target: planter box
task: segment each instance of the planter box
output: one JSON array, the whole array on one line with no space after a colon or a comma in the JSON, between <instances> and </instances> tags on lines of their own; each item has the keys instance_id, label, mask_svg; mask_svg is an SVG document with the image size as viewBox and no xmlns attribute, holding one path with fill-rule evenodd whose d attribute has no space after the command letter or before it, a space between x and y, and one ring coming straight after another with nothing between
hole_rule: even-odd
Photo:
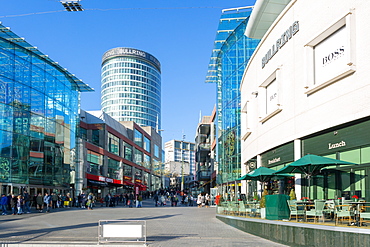
<instances>
[{"instance_id":1,"label":"planter box","mask_svg":"<svg viewBox=\"0 0 370 247\"><path fill-rule=\"evenodd\" d=\"M260 214L262 219L265 219L266 217L266 208L260 208Z\"/></svg>"}]
</instances>

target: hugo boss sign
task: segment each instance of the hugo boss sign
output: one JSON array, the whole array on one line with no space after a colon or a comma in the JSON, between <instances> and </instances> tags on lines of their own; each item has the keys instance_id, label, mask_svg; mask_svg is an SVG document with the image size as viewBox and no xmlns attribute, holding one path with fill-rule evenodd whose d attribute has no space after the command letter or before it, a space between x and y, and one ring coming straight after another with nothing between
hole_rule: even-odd
<instances>
[{"instance_id":1,"label":"hugo boss sign","mask_svg":"<svg viewBox=\"0 0 370 247\"><path fill-rule=\"evenodd\" d=\"M324 56L322 60L322 65L325 66L330 63L336 60L344 55L344 50L345 52L344 46L341 46L335 50L327 55L328 56Z\"/></svg>"}]
</instances>

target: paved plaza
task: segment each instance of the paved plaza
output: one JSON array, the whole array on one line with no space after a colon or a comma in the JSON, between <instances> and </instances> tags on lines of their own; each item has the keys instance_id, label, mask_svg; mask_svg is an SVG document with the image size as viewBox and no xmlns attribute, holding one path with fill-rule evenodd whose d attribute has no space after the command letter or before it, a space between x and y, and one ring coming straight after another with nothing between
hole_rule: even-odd
<instances>
[{"instance_id":1,"label":"paved plaza","mask_svg":"<svg viewBox=\"0 0 370 247\"><path fill-rule=\"evenodd\" d=\"M143 202L143 208L131 208L120 206L112 208L101 207L99 206L91 210L73 208L67 209L57 209L49 213L35 213L19 215L12 215L0 216L0 246L4 247L29 246L93 246L98 244L98 220L146 220L147 228L147 246L169 247L178 246L218 246L222 247L233 246L284 246L241 231L225 224L215 218L215 208L179 207L155 207L151 199ZM123 246L115 243L109 246Z\"/></svg>"}]
</instances>

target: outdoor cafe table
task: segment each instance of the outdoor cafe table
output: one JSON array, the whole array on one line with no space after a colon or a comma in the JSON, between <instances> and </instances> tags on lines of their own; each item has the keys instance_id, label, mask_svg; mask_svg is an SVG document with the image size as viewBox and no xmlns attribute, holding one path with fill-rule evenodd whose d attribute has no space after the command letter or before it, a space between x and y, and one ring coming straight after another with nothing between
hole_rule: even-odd
<instances>
[{"instance_id":1,"label":"outdoor cafe table","mask_svg":"<svg viewBox=\"0 0 370 247\"><path fill-rule=\"evenodd\" d=\"M249 203L248 201L246 205L251 209L250 216L256 217L256 216L258 212L257 211L257 207L258 209L257 205L261 204L260 203L259 201L250 201Z\"/></svg>"},{"instance_id":2,"label":"outdoor cafe table","mask_svg":"<svg viewBox=\"0 0 370 247\"><path fill-rule=\"evenodd\" d=\"M360 207L361 205L365 205L365 204L370 202L360 201L356 201L358 202L353 201L351 202L347 202L352 205L354 209L355 225L360 226Z\"/></svg>"},{"instance_id":3,"label":"outdoor cafe table","mask_svg":"<svg viewBox=\"0 0 370 247\"><path fill-rule=\"evenodd\" d=\"M314 202L312 201L296 201L297 209L299 206L303 206L305 211L308 211L308 208L314 205ZM305 216L305 222L307 219L305 214Z\"/></svg>"}]
</instances>

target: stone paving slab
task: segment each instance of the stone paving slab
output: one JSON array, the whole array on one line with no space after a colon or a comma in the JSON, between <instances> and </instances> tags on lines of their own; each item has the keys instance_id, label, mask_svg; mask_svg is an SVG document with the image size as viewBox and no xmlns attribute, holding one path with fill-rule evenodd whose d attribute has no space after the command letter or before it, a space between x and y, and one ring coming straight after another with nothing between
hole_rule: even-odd
<instances>
[{"instance_id":1,"label":"stone paving slab","mask_svg":"<svg viewBox=\"0 0 370 247\"><path fill-rule=\"evenodd\" d=\"M80 247L89 246L96 246L98 242L98 220L146 220L147 226L147 245L155 247L178 246L218 246L222 247L255 246L284 246L241 231L223 223L215 217L216 213L215 208L179 207L154 207L152 201L144 201L143 208L129 208L120 206L112 208L101 207L97 207L93 210L79 209L74 208L68 209L59 209L50 213L35 213L20 215L14 215L0 216L0 244L7 244L0 247L43 246L76 246ZM101 246L129 246L129 244L124 245L119 243L105 244Z\"/></svg>"}]
</instances>

